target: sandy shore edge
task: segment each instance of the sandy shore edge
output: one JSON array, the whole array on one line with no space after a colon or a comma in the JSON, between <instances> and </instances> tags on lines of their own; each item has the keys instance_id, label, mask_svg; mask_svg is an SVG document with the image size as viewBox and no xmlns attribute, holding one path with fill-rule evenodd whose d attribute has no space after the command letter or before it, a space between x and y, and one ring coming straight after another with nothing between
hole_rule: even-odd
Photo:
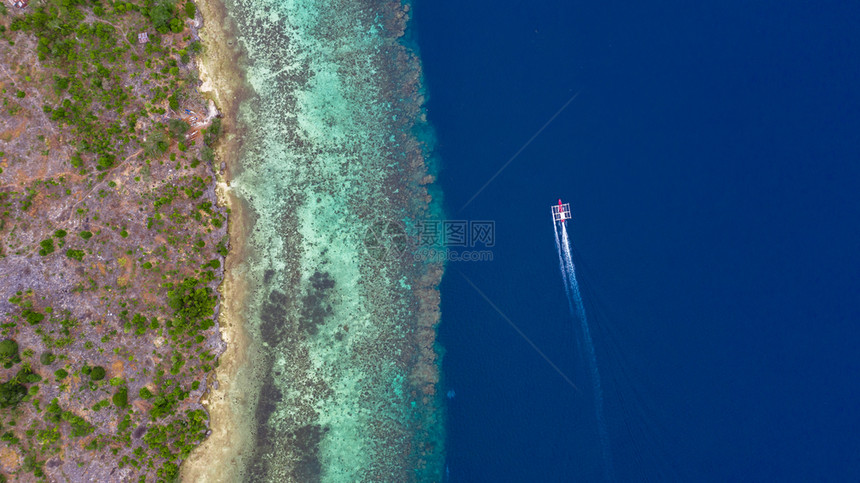
<instances>
[{"instance_id":1,"label":"sandy shore edge","mask_svg":"<svg viewBox=\"0 0 860 483\"><path fill-rule=\"evenodd\" d=\"M238 108L244 84L243 74L238 65L239 56L234 27L221 0L196 0L197 6L204 20L200 34L205 51L196 59L202 84L199 90L203 95L213 99L223 115L224 134L218 146L217 159L226 166L217 183L218 201L230 209L229 224L230 252L225 263L225 277L220 288L221 302L218 321L221 336L226 345L225 352L220 355L215 373L216 381L202 401L210 416L210 435L181 465L181 482L225 482L240 481L244 472L244 463L254 441L252 420L256 403L256 392L243 385L241 381L252 381L248 355L251 342L243 312L247 288L243 274L247 217L245 207L230 188L230 181L236 168L241 139L238 127Z\"/></svg>"}]
</instances>

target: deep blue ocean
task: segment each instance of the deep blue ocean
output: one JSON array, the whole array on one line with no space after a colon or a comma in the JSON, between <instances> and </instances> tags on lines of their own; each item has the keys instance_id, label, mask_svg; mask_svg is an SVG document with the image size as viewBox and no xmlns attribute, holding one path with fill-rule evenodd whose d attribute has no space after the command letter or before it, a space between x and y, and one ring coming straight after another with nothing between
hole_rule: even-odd
<instances>
[{"instance_id":1,"label":"deep blue ocean","mask_svg":"<svg viewBox=\"0 0 860 483\"><path fill-rule=\"evenodd\" d=\"M618 481L860 481L860 47L860 3L835 1L687 2L555 2L434 0L414 3L414 25L429 93L428 115L436 130L446 208L450 218L495 221L496 241L491 262L450 262L442 287L444 389L456 391L448 402L447 459L451 481L600 481L604 473L588 379L561 280L549 208L559 197L572 204L574 220L569 224L604 388L614 476ZM575 390L468 284L466 276L581 389ZM577 91L578 95L469 206L461 208Z\"/></svg>"}]
</instances>

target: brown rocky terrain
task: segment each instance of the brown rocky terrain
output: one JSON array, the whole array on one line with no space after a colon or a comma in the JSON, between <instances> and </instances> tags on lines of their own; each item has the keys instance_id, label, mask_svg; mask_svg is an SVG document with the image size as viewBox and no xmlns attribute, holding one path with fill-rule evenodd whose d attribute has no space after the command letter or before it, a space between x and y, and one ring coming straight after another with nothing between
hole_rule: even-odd
<instances>
[{"instance_id":1,"label":"brown rocky terrain","mask_svg":"<svg viewBox=\"0 0 860 483\"><path fill-rule=\"evenodd\" d=\"M226 210L217 205L213 148L221 127L213 104L199 94L194 55L202 49L196 29L201 21L192 3L47 1L0 10L0 275L0 474L17 481L173 481L179 464L206 435L209 419L199 402L212 383L213 370L223 347L216 324L217 294L227 250Z\"/></svg>"}]
</instances>

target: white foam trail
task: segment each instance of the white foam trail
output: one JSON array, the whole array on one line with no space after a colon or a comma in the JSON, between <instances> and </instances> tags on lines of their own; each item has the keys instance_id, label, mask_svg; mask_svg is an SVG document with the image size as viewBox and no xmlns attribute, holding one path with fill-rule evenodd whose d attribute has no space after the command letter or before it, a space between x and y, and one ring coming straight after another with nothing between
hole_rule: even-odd
<instances>
[{"instance_id":1,"label":"white foam trail","mask_svg":"<svg viewBox=\"0 0 860 483\"><path fill-rule=\"evenodd\" d=\"M565 223L561 222L561 239L559 244L557 227L555 227L557 243L560 248L559 253L565 287L568 297L568 301L571 306L571 313L575 311L580 323L584 341L589 369L592 379L595 404L595 409L604 462L605 475L607 480L613 480L613 473L609 438L604 415L604 402L602 385L597 362L596 353L587 320L585 308L576 277L576 270L571 256L570 243Z\"/></svg>"},{"instance_id":2,"label":"white foam trail","mask_svg":"<svg viewBox=\"0 0 860 483\"><path fill-rule=\"evenodd\" d=\"M555 239L556 243L559 260L560 269L562 277L566 295L568 299L569 307L570 311L573 312L572 300L569 287L567 271L564 260L563 259L561 242L559 236L557 223L554 222Z\"/></svg>"}]
</instances>

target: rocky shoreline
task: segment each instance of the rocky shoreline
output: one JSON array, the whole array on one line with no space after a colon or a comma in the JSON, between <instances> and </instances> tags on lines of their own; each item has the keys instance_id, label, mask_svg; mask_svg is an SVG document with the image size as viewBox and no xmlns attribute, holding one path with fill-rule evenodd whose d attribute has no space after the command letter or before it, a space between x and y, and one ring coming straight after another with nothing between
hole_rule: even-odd
<instances>
[{"instance_id":1,"label":"rocky shoreline","mask_svg":"<svg viewBox=\"0 0 860 483\"><path fill-rule=\"evenodd\" d=\"M214 100L223 112L225 131L216 154L222 168L217 190L219 202L230 209L228 229L230 252L225 263L225 277L219 289L222 309L219 315L219 330L227 349L220 355L215 375L217 381L206 395L202 403L210 415L210 431L205 441L195 449L181 467L181 480L191 482L221 482L240 481L243 474L244 462L253 443L253 413L256 402L256 390L246 385L254 379L248 372L254 369L248 364L252 338L249 333L243 310L247 288L243 275L248 224L247 206L231 191L230 181L240 169L237 163L242 137L238 114L239 105L247 89L241 67L242 56L234 36L234 26L221 0L198 0L197 4L204 21L200 33L205 49L198 59L201 84L198 91Z\"/></svg>"}]
</instances>

